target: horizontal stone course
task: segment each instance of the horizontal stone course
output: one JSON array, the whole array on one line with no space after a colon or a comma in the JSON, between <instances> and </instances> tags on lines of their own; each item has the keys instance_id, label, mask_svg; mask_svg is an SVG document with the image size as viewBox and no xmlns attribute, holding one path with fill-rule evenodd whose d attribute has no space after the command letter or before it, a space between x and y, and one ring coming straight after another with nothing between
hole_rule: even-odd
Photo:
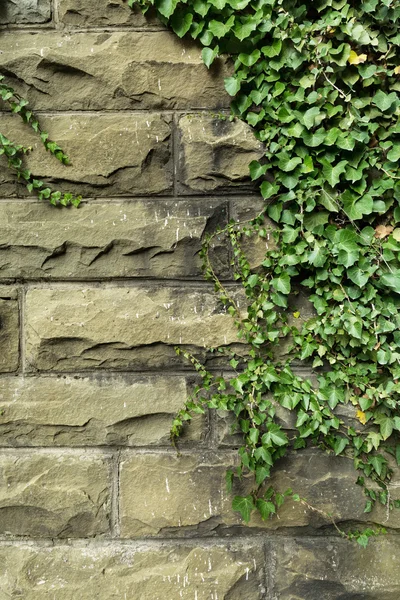
<instances>
[{"instance_id":1,"label":"horizontal stone course","mask_svg":"<svg viewBox=\"0 0 400 600\"><path fill-rule=\"evenodd\" d=\"M111 484L109 458L90 455L72 455L36 452L32 455L15 455L2 452L0 458L0 533L6 535L40 537L58 537L67 538L88 537L109 533L110 489Z\"/></svg>"},{"instance_id":2,"label":"horizontal stone course","mask_svg":"<svg viewBox=\"0 0 400 600\"><path fill-rule=\"evenodd\" d=\"M281 460L275 467L270 480L266 483L282 493L290 488L307 500L307 504L287 499L279 511L279 515L263 521L257 513L253 513L249 525L245 526L239 514L232 510L232 498L238 494L246 497L255 486L253 475L246 475L240 484L235 480L233 492L227 494L225 480L226 470L237 465L237 454L228 452L200 452L196 454L166 455L147 453L137 456L128 451L122 456L120 482L120 503L121 535L128 538L162 536L186 537L191 536L210 536L225 531L234 533L240 525L249 530L266 530L289 531L295 528L307 528L316 531L327 527L334 528L330 514L338 525L351 521L379 523L396 529L400 527L399 516L393 511L388 520L385 507L377 506L370 515L364 513L365 497L361 488L355 484L358 475L353 468L351 461L327 455L317 450L306 450ZM392 498L398 498L396 481L391 490Z\"/></svg>"},{"instance_id":3,"label":"horizontal stone course","mask_svg":"<svg viewBox=\"0 0 400 600\"><path fill-rule=\"evenodd\" d=\"M190 363L182 356L176 356L175 345L192 350L200 357L206 357L206 348L237 343L237 331L232 318L219 303L214 293L200 288L185 289L175 286L171 287L156 285L152 287L97 287L33 289L28 292L26 298L27 361L31 369L48 371L53 370L68 371L103 368L123 369L190 368Z\"/></svg>"},{"instance_id":4,"label":"horizontal stone course","mask_svg":"<svg viewBox=\"0 0 400 600\"><path fill-rule=\"evenodd\" d=\"M132 277L194 277L202 279L201 262L199 255L202 239L207 231L218 224L223 225L227 222L227 206L223 200L209 198L196 201L165 201L157 200L97 203L83 203L78 210L58 210L46 203L6 202L0 203L0 278L65 278L70 279ZM220 244L213 252L217 271L223 275L228 273L229 265L225 247Z\"/></svg>"},{"instance_id":5,"label":"horizontal stone course","mask_svg":"<svg viewBox=\"0 0 400 600\"><path fill-rule=\"evenodd\" d=\"M124 26L128 26L138 28L162 28L161 22L152 14L147 13L145 17L138 7L130 8L125 0L58 0L58 18L59 22L69 28L80 28Z\"/></svg>"},{"instance_id":6,"label":"horizontal stone course","mask_svg":"<svg viewBox=\"0 0 400 600\"><path fill-rule=\"evenodd\" d=\"M24 94L36 110L121 110L210 109L229 108L229 98L224 89L223 79L228 75L229 68L220 58L209 72L201 58L201 48L194 42L182 41L169 31L151 32L84 32L66 33L49 31L38 33L19 32L17 37L13 34L2 34L2 53L0 57L0 67L8 71L8 78L20 92ZM102 12L96 8L98 16Z\"/></svg>"},{"instance_id":7,"label":"horizontal stone course","mask_svg":"<svg viewBox=\"0 0 400 600\"><path fill-rule=\"evenodd\" d=\"M5 286L0 286L0 372L12 372L17 370L19 365L19 312L18 293L16 288Z\"/></svg>"},{"instance_id":8,"label":"horizontal stone course","mask_svg":"<svg viewBox=\"0 0 400 600\"><path fill-rule=\"evenodd\" d=\"M173 417L185 404L189 392L186 379L178 376L162 377L132 377L125 375L80 377L74 376L52 377L17 377L0 379L0 446L66 446L121 445L138 446L160 444L169 445L170 430ZM204 419L198 416L186 430L182 441L201 440L204 428Z\"/></svg>"},{"instance_id":9,"label":"horizontal stone course","mask_svg":"<svg viewBox=\"0 0 400 600\"><path fill-rule=\"evenodd\" d=\"M370 541L367 549L362 549L359 545L335 538L323 539L299 539L274 541L275 557L273 575L275 586L271 596L272 600L344 600L397 600L400 596L400 581L398 573L398 558L400 550L400 540L394 536Z\"/></svg>"},{"instance_id":10,"label":"horizontal stone course","mask_svg":"<svg viewBox=\"0 0 400 600\"><path fill-rule=\"evenodd\" d=\"M51 14L51 0L3 0L0 4L0 25L17 24L29 24L44 23L50 20Z\"/></svg>"},{"instance_id":11,"label":"horizontal stone course","mask_svg":"<svg viewBox=\"0 0 400 600\"><path fill-rule=\"evenodd\" d=\"M226 115L214 116L203 114L189 114L181 117L179 121L179 132L180 138L178 178L180 189L183 193L193 194L214 192L227 193L250 191L256 191L258 186L251 182L249 175L249 163L262 157L264 153L263 143L257 141L250 126L241 121L230 121Z\"/></svg>"},{"instance_id":12,"label":"horizontal stone course","mask_svg":"<svg viewBox=\"0 0 400 600\"><path fill-rule=\"evenodd\" d=\"M42 118L41 122L43 129L49 132L51 139L55 139L68 155L72 164L66 167L45 151L37 135L13 115L2 116L2 131L4 135L33 149L26 159L26 165L36 177L44 178L54 188L88 197L141 195L158 194L168 194L172 192L172 169L170 153L170 124L160 115L103 114L98 115L60 115ZM6 196L18 194L27 196L26 188L21 184L16 183L15 177L10 169L2 168L0 176L0 194ZM70 217L72 227L74 220Z\"/></svg>"},{"instance_id":13,"label":"horizontal stone course","mask_svg":"<svg viewBox=\"0 0 400 600\"><path fill-rule=\"evenodd\" d=\"M22 598L26 600L122 600L216 600L263 600L265 591L262 581L263 565L263 551L255 545L237 544L211 546L193 545L175 547L139 548L121 544L74 547L66 546L34 548L28 546L0 547L0 562L4 575L0 577L0 598Z\"/></svg>"}]
</instances>

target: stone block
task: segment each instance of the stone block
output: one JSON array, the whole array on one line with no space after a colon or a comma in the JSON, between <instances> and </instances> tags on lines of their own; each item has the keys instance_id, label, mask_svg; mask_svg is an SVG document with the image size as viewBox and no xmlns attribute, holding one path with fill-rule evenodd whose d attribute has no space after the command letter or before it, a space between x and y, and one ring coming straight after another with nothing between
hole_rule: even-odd
<instances>
[{"instance_id":1,"label":"stone block","mask_svg":"<svg viewBox=\"0 0 400 600\"><path fill-rule=\"evenodd\" d=\"M273 542L276 551L274 573L275 585L271 596L272 600L354 600L397 600L400 596L400 581L398 573L398 558L400 550L400 540L393 537L370 541L367 548L363 549L357 544L332 537L328 539L315 538L295 539L283 539Z\"/></svg>"},{"instance_id":2,"label":"stone block","mask_svg":"<svg viewBox=\"0 0 400 600\"><path fill-rule=\"evenodd\" d=\"M188 394L186 379L178 376L162 377L131 377L127 375L115 375L108 377L103 375L86 377L69 376L59 377L21 377L0 379L0 446L62 446L125 445L132 446L155 445L170 445L169 436L173 418L186 402ZM185 430L180 442L199 441L204 433L204 418L197 416Z\"/></svg>"},{"instance_id":3,"label":"stone block","mask_svg":"<svg viewBox=\"0 0 400 600\"><path fill-rule=\"evenodd\" d=\"M97 203L83 203L78 210L59 210L47 203L19 201L4 202L0 204L0 278L12 278L81 279L127 277L194 277L203 279L199 254L205 233L219 224L223 225L227 219L226 203L220 200L206 198L200 201L170 201L156 200ZM229 272L229 261L225 244L219 243L213 251L212 258L216 271L223 276Z\"/></svg>"},{"instance_id":4,"label":"stone block","mask_svg":"<svg viewBox=\"0 0 400 600\"><path fill-rule=\"evenodd\" d=\"M139 537L174 534L179 536L210 534L221 522L221 496L225 470L224 465L216 455L179 455L172 453L161 455L150 454L134 455L126 454L121 463L120 488L120 516L122 537Z\"/></svg>"},{"instance_id":5,"label":"stone block","mask_svg":"<svg viewBox=\"0 0 400 600\"><path fill-rule=\"evenodd\" d=\"M40 537L58 537L65 538L88 537L109 533L110 487L110 461L104 457L83 454L75 455L36 452L32 455L21 454L15 455L3 452L0 457L0 533L6 535Z\"/></svg>"},{"instance_id":6,"label":"stone block","mask_svg":"<svg viewBox=\"0 0 400 600\"><path fill-rule=\"evenodd\" d=\"M199 194L215 192L222 193L235 193L249 191L257 192L257 186L251 182L249 175L249 163L253 160L259 159L264 154L262 142L257 141L250 126L241 121L231 121L225 116L220 117L203 114L184 115L179 121L180 141L179 171L178 175L180 187L183 193Z\"/></svg>"},{"instance_id":7,"label":"stone block","mask_svg":"<svg viewBox=\"0 0 400 600\"><path fill-rule=\"evenodd\" d=\"M0 372L12 372L17 370L19 365L19 317L18 294L16 289L11 287L0 286Z\"/></svg>"},{"instance_id":8,"label":"stone block","mask_svg":"<svg viewBox=\"0 0 400 600\"><path fill-rule=\"evenodd\" d=\"M192 351L200 358L208 356L206 348L233 344L237 341L237 331L232 318L219 303L214 293L203 288L158 286L149 287L101 287L38 289L29 289L26 299L27 349L27 360L32 369L69 371L102 368L142 370L179 367L192 368L189 362L182 356L177 356L174 345Z\"/></svg>"},{"instance_id":9,"label":"stone block","mask_svg":"<svg viewBox=\"0 0 400 600\"><path fill-rule=\"evenodd\" d=\"M29 24L44 23L50 20L51 14L51 0L2 0L0 7L0 25L17 24Z\"/></svg>"},{"instance_id":10,"label":"stone block","mask_svg":"<svg viewBox=\"0 0 400 600\"><path fill-rule=\"evenodd\" d=\"M43 178L55 189L68 191L88 197L163 194L171 194L172 188L170 149L170 124L159 115L104 114L98 115L58 115L41 119L43 129L49 132L51 139L55 139L71 159L72 165L66 167L46 152L37 135L14 116L9 115L2 117L2 131L4 135L34 149L26 159L26 165L36 177ZM12 172L4 167L5 163L3 156L0 180L0 192L3 196L28 193L22 184L17 184Z\"/></svg>"},{"instance_id":11,"label":"stone block","mask_svg":"<svg viewBox=\"0 0 400 600\"><path fill-rule=\"evenodd\" d=\"M229 108L230 100L224 89L223 81L230 69L224 60L218 59L209 71L202 62L200 45L188 40L182 41L172 32L162 30L158 32L77 32L69 34L57 31L39 33L19 32L18 36L6 33L2 34L2 53L0 57L0 67L7 72L8 79L17 90L26 97L36 110L121 110L210 109ZM104 15L96 2L92 2L98 15ZM87 2L81 1L82 5L88 6Z\"/></svg>"},{"instance_id":12,"label":"stone block","mask_svg":"<svg viewBox=\"0 0 400 600\"><path fill-rule=\"evenodd\" d=\"M147 12L145 17L138 7L130 8L125 0L59 0L58 5L58 20L68 28L80 28L124 26L139 28L163 28L161 22L152 14Z\"/></svg>"},{"instance_id":13,"label":"stone block","mask_svg":"<svg viewBox=\"0 0 400 600\"><path fill-rule=\"evenodd\" d=\"M78 547L64 546L35 548L27 545L0 547L0 560L3 567L0 576L0 594L2 598L22 598L26 600L72 600L78 598L82 600L216 600L262 600L265 596L265 589L262 582L264 564L262 547L243 542L236 544L170 546L151 548L117 544L107 546L93 545Z\"/></svg>"}]
</instances>

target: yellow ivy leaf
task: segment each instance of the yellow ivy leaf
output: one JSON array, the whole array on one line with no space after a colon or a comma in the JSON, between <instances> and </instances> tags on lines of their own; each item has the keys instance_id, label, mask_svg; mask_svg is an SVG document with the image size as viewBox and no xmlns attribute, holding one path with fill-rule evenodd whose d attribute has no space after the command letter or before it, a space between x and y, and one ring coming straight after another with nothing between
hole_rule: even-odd
<instances>
[{"instance_id":1,"label":"yellow ivy leaf","mask_svg":"<svg viewBox=\"0 0 400 600\"><path fill-rule=\"evenodd\" d=\"M361 411L362 410L357 410L356 415L356 416L358 419L362 424L366 424L366 417L365 412Z\"/></svg>"},{"instance_id":2,"label":"yellow ivy leaf","mask_svg":"<svg viewBox=\"0 0 400 600\"><path fill-rule=\"evenodd\" d=\"M300 317L300 312L296 311L298 312L294 312L293 315L293 317L297 319Z\"/></svg>"},{"instance_id":3,"label":"yellow ivy leaf","mask_svg":"<svg viewBox=\"0 0 400 600\"><path fill-rule=\"evenodd\" d=\"M353 65L357 65L366 62L367 58L366 54L357 55L356 51L351 51L348 60L349 63Z\"/></svg>"},{"instance_id":4,"label":"yellow ivy leaf","mask_svg":"<svg viewBox=\"0 0 400 600\"><path fill-rule=\"evenodd\" d=\"M394 73L398 75L400 75L400 65L398 66L394 69Z\"/></svg>"}]
</instances>

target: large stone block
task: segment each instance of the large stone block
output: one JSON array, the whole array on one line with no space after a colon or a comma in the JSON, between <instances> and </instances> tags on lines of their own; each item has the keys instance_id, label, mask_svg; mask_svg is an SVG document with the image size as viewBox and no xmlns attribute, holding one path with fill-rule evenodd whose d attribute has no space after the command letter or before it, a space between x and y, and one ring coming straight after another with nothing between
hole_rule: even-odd
<instances>
[{"instance_id":1,"label":"large stone block","mask_svg":"<svg viewBox=\"0 0 400 600\"><path fill-rule=\"evenodd\" d=\"M51 14L51 0L3 0L0 4L0 24L23 24L44 23L50 20Z\"/></svg>"},{"instance_id":2,"label":"large stone block","mask_svg":"<svg viewBox=\"0 0 400 600\"><path fill-rule=\"evenodd\" d=\"M98 115L60 115L43 118L42 123L44 129L49 132L51 138L57 141L70 158L72 165L66 167L46 152L37 135L13 115L2 116L2 131L5 136L34 149L26 159L26 165L36 177L44 178L56 189L73 192L87 197L100 196L125 196L130 195L169 194L172 190L172 182L170 152L170 124L159 115L104 114ZM13 172L4 167L5 163L3 157L0 179L0 195L28 194L23 184L17 184Z\"/></svg>"},{"instance_id":3,"label":"large stone block","mask_svg":"<svg viewBox=\"0 0 400 600\"><path fill-rule=\"evenodd\" d=\"M183 367L190 368L189 362L181 356L176 356L175 345L191 350L200 357L206 356L206 348L237 343L237 331L232 318L219 303L214 293L200 288L155 287L114 287L35 289L28 291L26 301L27 349L27 360L32 369L69 371L98 368L129 369L143 369Z\"/></svg>"},{"instance_id":4,"label":"large stone block","mask_svg":"<svg viewBox=\"0 0 400 600\"><path fill-rule=\"evenodd\" d=\"M19 364L19 316L18 295L16 289L4 286L0 286L0 372L8 372L17 371Z\"/></svg>"},{"instance_id":5,"label":"large stone block","mask_svg":"<svg viewBox=\"0 0 400 600\"><path fill-rule=\"evenodd\" d=\"M72 446L95 445L122 445L137 446L159 444L170 445L169 435L173 417L181 409L188 397L187 383L185 378L177 376L165 377L131 377L127 375L116 375L108 377L85 377L70 376L58 377L24 377L0 379L0 446ZM197 417L185 431L182 441L198 441L203 435L204 419Z\"/></svg>"},{"instance_id":6,"label":"large stone block","mask_svg":"<svg viewBox=\"0 0 400 600\"><path fill-rule=\"evenodd\" d=\"M5 33L2 37L2 53L0 57L0 67L7 71L8 77L17 90L26 96L36 110L71 110L176 109L216 109L229 106L229 98L224 90L223 79L228 73L227 64L220 58L209 71L202 62L200 46L193 42L180 40L176 35L169 31L149 32L117 32L97 33L91 32L64 34L58 31L38 33L19 32L17 36ZM103 14L95 2L97 15Z\"/></svg>"},{"instance_id":7,"label":"large stone block","mask_svg":"<svg viewBox=\"0 0 400 600\"><path fill-rule=\"evenodd\" d=\"M180 189L186 193L194 194L216 192L223 193L230 192L257 191L257 186L252 183L249 176L249 162L263 157L263 144L256 139L250 126L241 121L231 121L226 117L213 117L205 114L199 115L184 115L179 121L180 139L180 158L179 174Z\"/></svg>"},{"instance_id":8,"label":"large stone block","mask_svg":"<svg viewBox=\"0 0 400 600\"><path fill-rule=\"evenodd\" d=\"M59 0L58 5L58 20L67 27L79 28L123 26L127 26L141 28L152 27L150 28L162 27L161 22L148 12L145 17L138 7L130 8L125 0Z\"/></svg>"},{"instance_id":9,"label":"large stone block","mask_svg":"<svg viewBox=\"0 0 400 600\"><path fill-rule=\"evenodd\" d=\"M162 455L145 454L138 456L126 455L121 464L120 489L120 516L122 537L138 537L174 533L178 535L193 535L210 534L221 522L221 487L223 483L224 466L216 455L178 455L173 453Z\"/></svg>"},{"instance_id":10,"label":"large stone block","mask_svg":"<svg viewBox=\"0 0 400 600\"><path fill-rule=\"evenodd\" d=\"M362 549L359 545L332 537L328 539L315 538L276 540L273 545L276 553L273 572L275 581L274 589L271 596L272 600L396 600L400 597L400 580L398 570L400 540L392 537L371 541L366 549Z\"/></svg>"},{"instance_id":11,"label":"large stone block","mask_svg":"<svg viewBox=\"0 0 400 600\"><path fill-rule=\"evenodd\" d=\"M193 277L202 278L200 252L203 235L209 230L227 221L226 203L220 200L209 199L177 202L150 199L146 201L135 201L82 204L78 210L58 210L47 203L32 203L12 201L0 203L0 278L55 278L80 279L122 277ZM212 258L216 271L223 275L228 274L229 260L225 245L221 242L214 250Z\"/></svg>"},{"instance_id":12,"label":"large stone block","mask_svg":"<svg viewBox=\"0 0 400 600\"><path fill-rule=\"evenodd\" d=\"M252 516L248 527L243 523L239 514L232 509L232 498L238 494L246 497L256 486L252 475L246 475L241 482L235 481L233 492L226 492L225 476L227 468L234 468L237 463L237 454L226 452L189 454L185 452L178 456L174 454L164 455L148 453L134 456L128 450L121 463L120 500L121 535L125 537L166 536L183 537L205 535L209 536L224 532L275 530L281 532L306 529L317 531L329 528L335 532L332 518L339 527L348 523L378 523L395 529L400 528L398 511L391 512L388 520L385 507L377 506L370 515L364 513L365 497L361 488L356 485L357 475L350 460L326 455L319 451L305 450L280 461L275 467L271 478L265 484L283 493L290 488L307 501L298 503L287 498L277 515L264 522L256 512ZM398 485L395 481L390 491L393 499L398 497Z\"/></svg>"},{"instance_id":13,"label":"large stone block","mask_svg":"<svg viewBox=\"0 0 400 600\"><path fill-rule=\"evenodd\" d=\"M71 547L65 546L35 548L25 545L0 547L0 559L2 566L0 574L0 594L2 598L22 598L26 600L123 600L262 600L265 596L265 589L262 582L264 564L262 547L242 542L238 544L203 546L170 546L151 548L124 545Z\"/></svg>"},{"instance_id":14,"label":"large stone block","mask_svg":"<svg viewBox=\"0 0 400 600\"><path fill-rule=\"evenodd\" d=\"M110 485L110 466L108 458L90 455L46 454L36 451L34 455L19 454L13 455L3 452L0 458L0 534L40 537L87 537L109 533Z\"/></svg>"}]
</instances>

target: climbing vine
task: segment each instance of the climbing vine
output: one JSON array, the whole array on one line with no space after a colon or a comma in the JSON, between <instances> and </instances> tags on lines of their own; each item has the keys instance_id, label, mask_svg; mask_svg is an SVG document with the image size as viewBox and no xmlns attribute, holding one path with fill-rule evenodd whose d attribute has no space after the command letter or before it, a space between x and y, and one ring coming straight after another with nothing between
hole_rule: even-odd
<instances>
[{"instance_id":1,"label":"climbing vine","mask_svg":"<svg viewBox=\"0 0 400 600\"><path fill-rule=\"evenodd\" d=\"M31 149L12 141L0 132L0 154L6 157L9 168L16 173L18 179L24 183L28 191L36 193L40 200L47 200L53 205L59 205L66 206L70 205L79 206L81 198L70 193L63 193L57 190L55 191L45 185L43 181L34 177L30 171L25 167L23 158ZM31 127L38 136L45 149L64 165L69 165L70 162L68 157L57 143L49 139L48 133L42 130L37 118L28 106L27 100L23 98L4 82L4 76L0 76L0 97L4 104L8 105L12 113L20 116L25 124Z\"/></svg>"},{"instance_id":2,"label":"climbing vine","mask_svg":"<svg viewBox=\"0 0 400 600\"><path fill-rule=\"evenodd\" d=\"M264 159L250 163L250 177L259 183L266 207L261 215L247 224L231 223L204 241L203 256L206 278L212 282L236 324L240 336L247 344L247 357L231 356L230 365L236 372L231 378L218 377L186 353L203 380L173 423L172 436L177 438L184 422L208 408L229 410L236 416L236 427L244 434L238 469L227 473L228 486L247 471L254 473L255 489L247 496L234 496L233 506L247 522L254 509L266 520L284 500L268 483L273 465L290 451L313 445L335 455L351 458L360 475L356 482L365 490L367 514L378 502L389 510L400 505L400 500L391 498L389 486L395 466L400 464L400 167L400 2L396 0L129 0L129 5L139 4L145 13L151 5L179 37L191 36L203 46L202 57L208 68L220 54L231 57L234 73L224 81L226 90L232 97L232 115L251 125L257 138L266 144ZM233 249L235 279L241 282L248 304L246 315L215 274L208 254L215 235L226 237ZM242 236L256 232L262 237L273 236L275 243L258 269L252 269L241 247ZM316 315L304 320L299 310L290 315L288 300L305 288ZM289 438L276 417L277 405L296 413L295 434ZM313 367L318 385L295 374L292 367L295 360L305 361ZM374 529L344 534L365 546ZM337 407L344 404L354 408L354 421L339 419ZM278 350L284 341L291 346L287 358L279 358ZM294 494L295 501L307 502Z\"/></svg>"}]
</instances>

